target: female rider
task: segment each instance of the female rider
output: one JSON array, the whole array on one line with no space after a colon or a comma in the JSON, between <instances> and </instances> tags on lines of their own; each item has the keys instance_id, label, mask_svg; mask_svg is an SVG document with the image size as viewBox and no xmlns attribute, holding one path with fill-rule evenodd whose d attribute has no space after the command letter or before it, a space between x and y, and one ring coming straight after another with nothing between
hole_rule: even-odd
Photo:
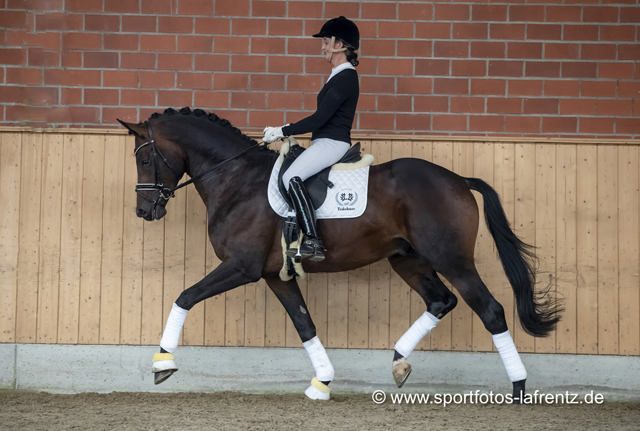
<instances>
[{"instance_id":1,"label":"female rider","mask_svg":"<svg viewBox=\"0 0 640 431\"><path fill-rule=\"evenodd\" d=\"M358 65L357 55L354 51L359 48L359 31L356 24L342 16L325 22L318 34L312 36L322 38L322 50L325 57L333 66L332 72L317 98L317 110L314 114L295 123L279 127L265 127L263 142L270 143L284 137L312 132L312 145L297 158L283 175L283 182L294 205L298 222L304 234L304 240L300 247L302 258L309 258L313 261L320 261L324 259L324 248L316 226L315 210L303 183L303 181L340 160L351 146L350 133L355 115L359 92L358 76L354 66ZM292 258L297 255L299 249L289 249L286 254Z\"/></svg>"}]
</instances>

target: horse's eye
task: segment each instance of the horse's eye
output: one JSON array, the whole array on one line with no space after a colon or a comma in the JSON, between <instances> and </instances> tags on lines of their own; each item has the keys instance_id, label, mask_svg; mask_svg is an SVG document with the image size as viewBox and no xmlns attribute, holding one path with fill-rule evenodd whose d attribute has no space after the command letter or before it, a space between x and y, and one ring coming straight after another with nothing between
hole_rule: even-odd
<instances>
[{"instance_id":1,"label":"horse's eye","mask_svg":"<svg viewBox=\"0 0 640 431\"><path fill-rule=\"evenodd\" d=\"M149 166L150 164L150 160L148 159L143 159L141 163L142 166L145 167Z\"/></svg>"}]
</instances>

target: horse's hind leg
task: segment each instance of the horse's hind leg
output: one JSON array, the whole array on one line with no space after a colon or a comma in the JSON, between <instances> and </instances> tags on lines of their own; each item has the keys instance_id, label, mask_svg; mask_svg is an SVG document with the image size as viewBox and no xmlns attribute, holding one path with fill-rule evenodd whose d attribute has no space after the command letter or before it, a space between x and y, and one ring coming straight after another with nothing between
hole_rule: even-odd
<instances>
[{"instance_id":1,"label":"horse's hind leg","mask_svg":"<svg viewBox=\"0 0 640 431\"><path fill-rule=\"evenodd\" d=\"M311 399L328 400L330 395L329 383L334 379L334 369L322 344L316 334L316 329L305 303L296 280L283 281L278 277L266 279L270 288L283 305L294 325L308 354L316 373L316 377L312 378L311 385L304 393Z\"/></svg>"},{"instance_id":2,"label":"horse's hind leg","mask_svg":"<svg viewBox=\"0 0 640 431\"><path fill-rule=\"evenodd\" d=\"M429 262L413 253L408 255L392 255L389 260L393 268L413 290L419 294L427 306L427 310L396 343L392 368L393 377L398 387L402 387L411 372L411 367L406 360L423 337L427 335L445 315L455 308L457 304L457 298L444 284L440 279Z\"/></svg>"}]
</instances>

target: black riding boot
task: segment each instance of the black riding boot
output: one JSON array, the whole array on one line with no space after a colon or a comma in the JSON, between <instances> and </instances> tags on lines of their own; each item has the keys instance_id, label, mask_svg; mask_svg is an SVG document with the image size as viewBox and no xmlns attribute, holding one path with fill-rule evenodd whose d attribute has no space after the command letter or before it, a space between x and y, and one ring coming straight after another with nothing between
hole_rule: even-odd
<instances>
[{"instance_id":1,"label":"black riding boot","mask_svg":"<svg viewBox=\"0 0 640 431\"><path fill-rule=\"evenodd\" d=\"M289 194L294 206L298 223L304 235L303 241L299 248L300 255L298 255L298 248L293 248L289 249L286 254L297 261L301 259L308 258L312 261L320 261L324 260L324 248L317 229L315 211L312 202L300 177L295 177L290 180L289 189Z\"/></svg>"}]
</instances>

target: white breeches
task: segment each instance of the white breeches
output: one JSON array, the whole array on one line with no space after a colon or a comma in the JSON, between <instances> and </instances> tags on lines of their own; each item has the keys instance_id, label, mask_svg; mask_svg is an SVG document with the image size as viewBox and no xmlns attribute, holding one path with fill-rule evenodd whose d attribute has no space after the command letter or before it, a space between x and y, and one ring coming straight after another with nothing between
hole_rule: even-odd
<instances>
[{"instance_id":1,"label":"white breeches","mask_svg":"<svg viewBox=\"0 0 640 431\"><path fill-rule=\"evenodd\" d=\"M291 178L296 177L300 177L303 181L339 161L346 153L350 149L350 144L346 142L325 138L322 138L312 141L312 145L301 154L291 165L283 175L283 184L288 191Z\"/></svg>"}]
</instances>

